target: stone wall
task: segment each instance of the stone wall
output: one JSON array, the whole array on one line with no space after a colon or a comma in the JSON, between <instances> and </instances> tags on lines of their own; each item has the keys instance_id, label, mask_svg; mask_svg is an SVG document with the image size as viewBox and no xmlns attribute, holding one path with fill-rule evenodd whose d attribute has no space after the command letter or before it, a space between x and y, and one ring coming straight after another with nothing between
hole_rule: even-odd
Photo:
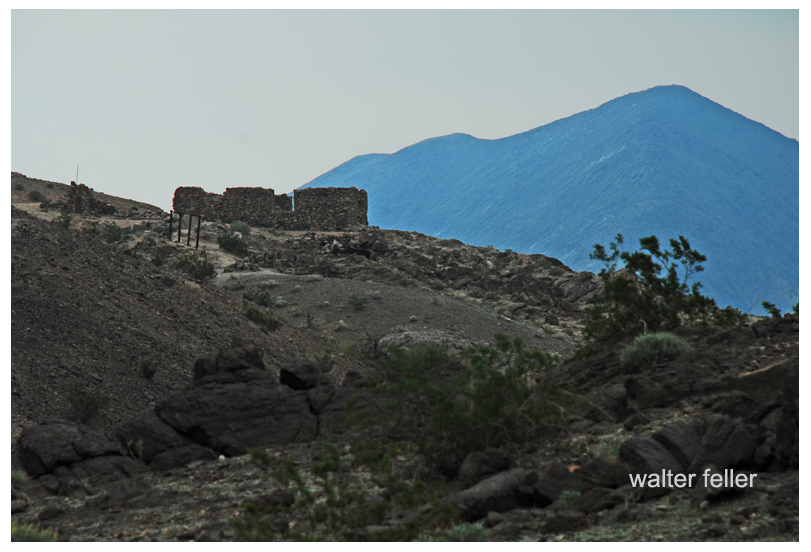
<instances>
[{"instance_id":1,"label":"stone wall","mask_svg":"<svg viewBox=\"0 0 811 552\"><path fill-rule=\"evenodd\" d=\"M71 181L66 204L69 209L72 213L82 214L109 215L115 213L116 209L110 204L99 201L94 197L92 191L88 187L83 184L77 184Z\"/></svg>"},{"instance_id":2,"label":"stone wall","mask_svg":"<svg viewBox=\"0 0 811 552\"><path fill-rule=\"evenodd\" d=\"M206 220L227 223L239 220L250 225L288 230L347 231L368 225L367 214L367 192L356 188L311 188L295 190L293 199L284 194L275 196L274 190L265 188L229 188L221 195L206 192L200 187L178 187L175 192L172 208L178 213L200 215Z\"/></svg>"}]
</instances>

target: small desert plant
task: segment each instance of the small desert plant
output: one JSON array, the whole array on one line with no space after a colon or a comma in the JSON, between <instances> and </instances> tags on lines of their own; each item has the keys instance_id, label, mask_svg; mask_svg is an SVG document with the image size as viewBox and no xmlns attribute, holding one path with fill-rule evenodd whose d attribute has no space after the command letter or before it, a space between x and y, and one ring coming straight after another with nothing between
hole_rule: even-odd
<instances>
[{"instance_id":1,"label":"small desert plant","mask_svg":"<svg viewBox=\"0 0 811 552\"><path fill-rule=\"evenodd\" d=\"M580 496L582 492L571 490L565 490L560 494L559 499L561 507L565 510L569 510L572 506L574 502L574 500Z\"/></svg>"},{"instance_id":2,"label":"small desert plant","mask_svg":"<svg viewBox=\"0 0 811 552\"><path fill-rule=\"evenodd\" d=\"M362 362L369 360L367 355L363 352L359 344L355 341L350 341L340 349L344 354L349 357Z\"/></svg>"},{"instance_id":3,"label":"small desert plant","mask_svg":"<svg viewBox=\"0 0 811 552\"><path fill-rule=\"evenodd\" d=\"M233 232L229 231L230 232L223 232L219 234L217 239L220 249L233 254L245 257L248 253L248 246L244 239Z\"/></svg>"},{"instance_id":4,"label":"small desert plant","mask_svg":"<svg viewBox=\"0 0 811 552\"><path fill-rule=\"evenodd\" d=\"M639 368L644 368L674 359L681 354L692 350L688 342L668 332L660 332L636 337L634 341L623 350L621 360L624 365Z\"/></svg>"},{"instance_id":5,"label":"small desert plant","mask_svg":"<svg viewBox=\"0 0 811 552\"><path fill-rule=\"evenodd\" d=\"M142 256L134 247L133 248L129 248L125 249L122 251L124 254L134 258L141 258Z\"/></svg>"},{"instance_id":6,"label":"small desert plant","mask_svg":"<svg viewBox=\"0 0 811 552\"><path fill-rule=\"evenodd\" d=\"M66 391L70 412L70 416L74 421L87 424L97 417L110 403L110 398L106 395L100 392L92 391L85 391L83 387L80 383L75 383L67 387Z\"/></svg>"},{"instance_id":7,"label":"small desert plant","mask_svg":"<svg viewBox=\"0 0 811 552\"><path fill-rule=\"evenodd\" d=\"M16 183L13 188L17 191L21 191L25 190L25 188L24 184L20 183Z\"/></svg>"},{"instance_id":8,"label":"small desert plant","mask_svg":"<svg viewBox=\"0 0 811 552\"><path fill-rule=\"evenodd\" d=\"M177 267L190 275L194 279L201 282L212 279L216 276L216 270L213 264L204 259L193 256L188 256L177 261Z\"/></svg>"},{"instance_id":9,"label":"small desert plant","mask_svg":"<svg viewBox=\"0 0 811 552\"><path fill-rule=\"evenodd\" d=\"M230 224L230 228L232 232L238 232L244 236L250 235L251 231L250 226L246 223L239 221L235 221Z\"/></svg>"},{"instance_id":10,"label":"small desert plant","mask_svg":"<svg viewBox=\"0 0 811 552\"><path fill-rule=\"evenodd\" d=\"M799 316L799 302L792 307L792 309L793 313L798 316Z\"/></svg>"},{"instance_id":11,"label":"small desert plant","mask_svg":"<svg viewBox=\"0 0 811 552\"><path fill-rule=\"evenodd\" d=\"M13 521L11 527L11 542L54 542L57 538L56 532L50 528L42 528L38 525L18 523L17 521Z\"/></svg>"},{"instance_id":12,"label":"small desert plant","mask_svg":"<svg viewBox=\"0 0 811 552\"><path fill-rule=\"evenodd\" d=\"M156 247L152 252L151 258L151 262L156 266L160 266L164 264L169 259L170 255L169 251L162 247Z\"/></svg>"},{"instance_id":13,"label":"small desert plant","mask_svg":"<svg viewBox=\"0 0 811 552\"><path fill-rule=\"evenodd\" d=\"M69 228L71 223L73 219L73 216L68 209L62 211L58 217L54 218L54 222L60 226L65 229Z\"/></svg>"},{"instance_id":14,"label":"small desert plant","mask_svg":"<svg viewBox=\"0 0 811 552\"><path fill-rule=\"evenodd\" d=\"M353 296L348 299L348 304L353 310L360 311L364 309L367 303L367 298L358 296Z\"/></svg>"},{"instance_id":15,"label":"small desert plant","mask_svg":"<svg viewBox=\"0 0 811 552\"><path fill-rule=\"evenodd\" d=\"M157 372L157 366L153 365L155 364L149 360L145 360L140 363L140 367L141 373L144 378L148 380L152 380Z\"/></svg>"},{"instance_id":16,"label":"small desert plant","mask_svg":"<svg viewBox=\"0 0 811 552\"><path fill-rule=\"evenodd\" d=\"M767 301L762 301L762 305L764 309L771 317L776 318L781 318L781 309L776 308L775 304L771 303Z\"/></svg>"},{"instance_id":17,"label":"small desert plant","mask_svg":"<svg viewBox=\"0 0 811 552\"><path fill-rule=\"evenodd\" d=\"M247 318L270 331L276 330L281 326L281 322L272 316L263 312L260 310L253 307L248 307L244 313Z\"/></svg>"},{"instance_id":18,"label":"small desert plant","mask_svg":"<svg viewBox=\"0 0 811 552\"><path fill-rule=\"evenodd\" d=\"M331 372L335 364L334 359L331 354L326 353L318 359L317 365L319 369L322 373L327 373Z\"/></svg>"},{"instance_id":19,"label":"small desert plant","mask_svg":"<svg viewBox=\"0 0 811 552\"><path fill-rule=\"evenodd\" d=\"M50 189L54 189L55 187L54 183L50 182L45 185Z\"/></svg>"},{"instance_id":20,"label":"small desert plant","mask_svg":"<svg viewBox=\"0 0 811 552\"><path fill-rule=\"evenodd\" d=\"M86 222L82 225L81 231L84 233L91 236L99 236L101 233L98 227L98 223L94 222L90 223Z\"/></svg>"},{"instance_id":21,"label":"small desert plant","mask_svg":"<svg viewBox=\"0 0 811 552\"><path fill-rule=\"evenodd\" d=\"M28 194L28 199L32 202L41 202L46 200L46 196L37 190L31 190Z\"/></svg>"},{"instance_id":22,"label":"small desert plant","mask_svg":"<svg viewBox=\"0 0 811 552\"><path fill-rule=\"evenodd\" d=\"M115 243L119 242L122 238L124 234L123 229L114 222L109 222L102 225L101 235L103 240L108 243Z\"/></svg>"},{"instance_id":23,"label":"small desert plant","mask_svg":"<svg viewBox=\"0 0 811 552\"><path fill-rule=\"evenodd\" d=\"M553 267L548 270L548 274L551 276L559 276L564 274L564 271L559 267Z\"/></svg>"},{"instance_id":24,"label":"small desert plant","mask_svg":"<svg viewBox=\"0 0 811 552\"><path fill-rule=\"evenodd\" d=\"M133 458L143 461L143 451L144 443L143 439L139 439L136 441L128 440L126 444L129 455Z\"/></svg>"},{"instance_id":25,"label":"small desert plant","mask_svg":"<svg viewBox=\"0 0 811 552\"><path fill-rule=\"evenodd\" d=\"M271 306L275 301L269 291L260 287L251 291L243 293L243 298L256 304L265 307Z\"/></svg>"},{"instance_id":26,"label":"small desert plant","mask_svg":"<svg viewBox=\"0 0 811 552\"><path fill-rule=\"evenodd\" d=\"M13 488L20 489L24 489L30 482L30 477L24 471L18 470L11 470L11 483Z\"/></svg>"},{"instance_id":27,"label":"small desert plant","mask_svg":"<svg viewBox=\"0 0 811 552\"><path fill-rule=\"evenodd\" d=\"M50 207L51 203L51 201L46 199L46 200L41 203L40 202L39 208L42 210L46 210Z\"/></svg>"},{"instance_id":28,"label":"small desert plant","mask_svg":"<svg viewBox=\"0 0 811 552\"><path fill-rule=\"evenodd\" d=\"M229 336L230 340L230 348L234 349L243 347L247 345L251 344L251 342L236 334L232 334Z\"/></svg>"},{"instance_id":29,"label":"small desert plant","mask_svg":"<svg viewBox=\"0 0 811 552\"><path fill-rule=\"evenodd\" d=\"M243 282L237 280L237 281L230 282L223 285L223 289L230 291L240 291L246 287Z\"/></svg>"},{"instance_id":30,"label":"small desert plant","mask_svg":"<svg viewBox=\"0 0 811 552\"><path fill-rule=\"evenodd\" d=\"M431 280L429 284L429 285L433 290L440 291L444 289L445 285L442 281L438 280Z\"/></svg>"}]
</instances>

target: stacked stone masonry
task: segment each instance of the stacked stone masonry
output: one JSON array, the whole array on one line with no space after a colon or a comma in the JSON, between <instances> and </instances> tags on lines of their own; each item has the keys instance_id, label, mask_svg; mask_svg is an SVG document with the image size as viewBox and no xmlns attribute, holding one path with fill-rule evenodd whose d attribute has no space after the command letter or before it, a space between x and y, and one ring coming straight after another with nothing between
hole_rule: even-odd
<instances>
[{"instance_id":1,"label":"stacked stone masonry","mask_svg":"<svg viewBox=\"0 0 811 552\"><path fill-rule=\"evenodd\" d=\"M81 214L109 215L115 213L115 207L110 204L99 201L93 197L93 194L90 188L83 184L77 184L71 181L68 193L67 206L70 211L74 213Z\"/></svg>"},{"instance_id":2,"label":"stacked stone masonry","mask_svg":"<svg viewBox=\"0 0 811 552\"><path fill-rule=\"evenodd\" d=\"M175 190L172 209L181 214L201 215L205 220L229 223L239 220L253 226L292 230L351 231L368 225L367 214L368 199L366 191L355 188L310 188L295 190L293 199L285 194L275 195L273 189L254 187L228 188L222 195L206 192L200 187L180 187Z\"/></svg>"}]
</instances>

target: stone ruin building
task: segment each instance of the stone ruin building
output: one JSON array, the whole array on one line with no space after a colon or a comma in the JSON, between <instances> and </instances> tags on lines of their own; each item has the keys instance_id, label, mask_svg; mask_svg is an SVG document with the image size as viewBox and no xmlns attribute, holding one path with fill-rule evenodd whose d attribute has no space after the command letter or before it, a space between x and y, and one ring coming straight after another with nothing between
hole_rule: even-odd
<instances>
[{"instance_id":1,"label":"stone ruin building","mask_svg":"<svg viewBox=\"0 0 811 552\"><path fill-rule=\"evenodd\" d=\"M114 214L116 210L113 205L99 201L93 197L93 194L90 188L83 184L77 184L71 181L66 205L72 213L83 214L108 215Z\"/></svg>"},{"instance_id":2,"label":"stone ruin building","mask_svg":"<svg viewBox=\"0 0 811 552\"><path fill-rule=\"evenodd\" d=\"M308 188L294 190L293 199L286 194L276 195L273 189L256 187L227 188L222 195L205 192L201 187L180 187L175 190L172 209L181 215L201 215L204 220L230 223L238 220L253 226L265 227L286 230L352 231L367 226L367 191L353 187L345 188Z\"/></svg>"}]
</instances>

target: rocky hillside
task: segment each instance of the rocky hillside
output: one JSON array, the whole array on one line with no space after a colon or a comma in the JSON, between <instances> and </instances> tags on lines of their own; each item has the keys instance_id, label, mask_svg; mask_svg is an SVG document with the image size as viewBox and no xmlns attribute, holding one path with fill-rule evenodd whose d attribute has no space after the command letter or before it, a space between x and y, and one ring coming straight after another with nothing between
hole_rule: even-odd
<instances>
[{"instance_id":1,"label":"rocky hillside","mask_svg":"<svg viewBox=\"0 0 811 552\"><path fill-rule=\"evenodd\" d=\"M12 466L16 470L12 492L12 521L54 528L60 541L237 541L257 520L274 541L308 538L363 540L431 538L505 540L799 540L799 319L793 314L726 329L709 327L676 330L690 348L672 359L641 366L622 361L625 343L585 359L565 361L578 349L583 307L601 290L593 275L575 273L553 258L476 247L408 232L370 230L354 234L273 233L256 229L244 235L249 254L241 258L219 248L215 222L204 226L199 252L168 240L163 221L92 217L60 223L34 206L12 210ZM466 347L492 344L496 331L520 338L529 347L558 353L564 362L528 382L541 389L554 380L567 398L558 429L539 441L506 443L469 454L454 473L443 476L410 444L388 450L374 422L384 418L379 362L390 343L417 351L434 344L445 351L438 382L462 373ZM676 474L742 472L753 485L745 487L633 488L627 475L659 473L664 469ZM271 467L289 466L275 476L245 452L252 447L265 448ZM195 277L182 269L207 264L218 270L215 279ZM107 241L109 224L135 229ZM326 500L330 492L352 498L345 507ZM269 512L258 517L246 499ZM297 473L303 487L280 476Z\"/></svg>"}]
</instances>

